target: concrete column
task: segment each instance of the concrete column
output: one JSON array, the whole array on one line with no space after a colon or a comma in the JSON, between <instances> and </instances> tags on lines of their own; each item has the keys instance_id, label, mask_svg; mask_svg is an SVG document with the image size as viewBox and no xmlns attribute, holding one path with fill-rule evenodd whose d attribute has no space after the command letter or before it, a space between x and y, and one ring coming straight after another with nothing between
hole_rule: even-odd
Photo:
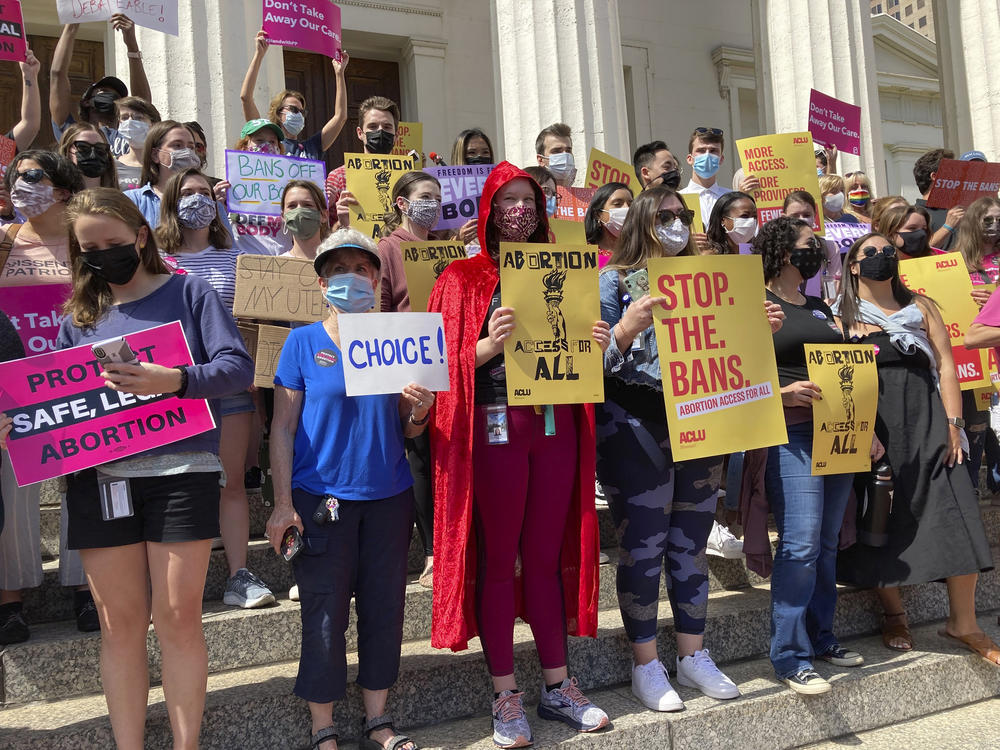
<instances>
[{"instance_id":1,"label":"concrete column","mask_svg":"<svg viewBox=\"0 0 1000 750\"><path fill-rule=\"evenodd\" d=\"M735 140L744 137L751 137L759 134L756 130L756 123L750 124L744 122L740 90L745 89L756 92L755 58L753 51L725 46L719 46L712 51L712 59L718 75L720 96L728 102L729 118L725 141L725 153L726 163L731 165L734 171L739 169L740 160L735 148Z\"/></svg>"},{"instance_id":2,"label":"concrete column","mask_svg":"<svg viewBox=\"0 0 1000 750\"><path fill-rule=\"evenodd\" d=\"M589 149L593 146L624 160L630 161L621 40L617 0L492 0L495 89L505 158L519 166L536 164L534 140L541 129L555 122L564 122L572 128L579 183L583 176Z\"/></svg>"},{"instance_id":3,"label":"concrete column","mask_svg":"<svg viewBox=\"0 0 1000 750\"><path fill-rule=\"evenodd\" d=\"M208 173L224 177L224 150L234 144L244 123L239 93L243 78L254 50L254 38L261 25L261 3L249 3L239 12L233 12L231 0L182 0L179 4L179 36L175 37L137 26L136 32L152 94L154 104L164 117L182 121L198 120L206 132L209 155ZM272 94L285 87L281 46L269 49L259 76L255 100L264 117ZM108 71L128 81L128 59L119 34L114 34L114 67Z\"/></svg>"},{"instance_id":4,"label":"concrete column","mask_svg":"<svg viewBox=\"0 0 1000 750\"><path fill-rule=\"evenodd\" d=\"M414 38L408 38L403 46L401 71L404 75L401 82L403 106L402 119L409 122L421 122L423 126L423 150L425 154L435 151L445 155L446 159L450 157L452 130L449 125L449 110L446 98L448 92L443 83L446 79L445 56L447 45L444 41Z\"/></svg>"},{"instance_id":5,"label":"concrete column","mask_svg":"<svg viewBox=\"0 0 1000 750\"><path fill-rule=\"evenodd\" d=\"M861 107L861 156L840 155L838 167L841 173L863 169L872 180L877 194L885 194L886 181L881 134L881 117L871 25L869 0L751 0L758 87L762 100L761 125L765 133L807 131L809 94L812 88Z\"/></svg>"},{"instance_id":6,"label":"concrete column","mask_svg":"<svg viewBox=\"0 0 1000 750\"><path fill-rule=\"evenodd\" d=\"M973 148L983 151L992 162L1000 159L1000 88L996 84L996 75L1000 68L1000 14L996 0L936 0L934 10L940 83L943 106L944 144L958 155Z\"/></svg>"}]
</instances>

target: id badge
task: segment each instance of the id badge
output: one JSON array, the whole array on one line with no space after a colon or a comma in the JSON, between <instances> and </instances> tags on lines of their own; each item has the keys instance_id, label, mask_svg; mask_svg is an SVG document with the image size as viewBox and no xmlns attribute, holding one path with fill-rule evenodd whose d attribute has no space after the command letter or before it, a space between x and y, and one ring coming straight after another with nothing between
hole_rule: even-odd
<instances>
[{"instance_id":1,"label":"id badge","mask_svg":"<svg viewBox=\"0 0 1000 750\"><path fill-rule=\"evenodd\" d=\"M102 517L104 521L117 520L133 516L134 512L129 479L123 478L106 476L98 474L98 486Z\"/></svg>"},{"instance_id":2,"label":"id badge","mask_svg":"<svg viewBox=\"0 0 1000 750\"><path fill-rule=\"evenodd\" d=\"M498 445L509 443L507 409L506 405L501 404L486 406L486 436L488 445Z\"/></svg>"}]
</instances>

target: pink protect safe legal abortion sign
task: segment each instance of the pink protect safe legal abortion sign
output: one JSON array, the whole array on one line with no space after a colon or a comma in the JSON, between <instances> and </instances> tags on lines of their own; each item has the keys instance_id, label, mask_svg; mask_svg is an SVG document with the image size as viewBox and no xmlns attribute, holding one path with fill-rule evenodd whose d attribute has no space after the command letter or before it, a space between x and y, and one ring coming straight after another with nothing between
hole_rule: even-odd
<instances>
[{"instance_id":1,"label":"pink protect safe legal abortion sign","mask_svg":"<svg viewBox=\"0 0 1000 750\"><path fill-rule=\"evenodd\" d=\"M88 344L0 364L0 409L15 421L7 442L9 458L19 487L114 461L214 429L215 422L206 399L181 399L171 394L137 396L108 389L100 375L102 369ZM180 322L174 322L124 336L141 362L151 362L169 367L194 364Z\"/></svg>"}]
</instances>

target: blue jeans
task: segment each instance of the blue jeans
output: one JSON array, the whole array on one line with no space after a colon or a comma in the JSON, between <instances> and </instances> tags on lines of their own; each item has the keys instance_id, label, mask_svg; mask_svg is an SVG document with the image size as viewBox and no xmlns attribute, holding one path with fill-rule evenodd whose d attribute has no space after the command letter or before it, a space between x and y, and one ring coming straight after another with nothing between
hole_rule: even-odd
<instances>
[{"instance_id":1,"label":"blue jeans","mask_svg":"<svg viewBox=\"0 0 1000 750\"><path fill-rule=\"evenodd\" d=\"M788 426L789 443L769 449L765 478L766 490L780 537L771 580L771 638L770 659L778 677L784 679L811 665L814 655L824 653L837 643L832 626L837 597L836 584L836 562L839 535L854 474L811 476L812 423Z\"/></svg>"}]
</instances>

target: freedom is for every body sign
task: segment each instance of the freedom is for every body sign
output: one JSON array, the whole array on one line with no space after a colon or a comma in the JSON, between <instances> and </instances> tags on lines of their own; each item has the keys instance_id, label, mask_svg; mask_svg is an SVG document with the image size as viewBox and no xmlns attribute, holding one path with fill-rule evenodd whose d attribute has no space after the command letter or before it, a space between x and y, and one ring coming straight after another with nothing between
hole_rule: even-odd
<instances>
[{"instance_id":1,"label":"freedom is for every body sign","mask_svg":"<svg viewBox=\"0 0 1000 750\"><path fill-rule=\"evenodd\" d=\"M280 204L282 192L289 181L295 179L313 182L321 192L325 192L325 162L288 156L241 151L226 150L226 179L231 183L227 195L227 208L230 212L274 216L281 216Z\"/></svg>"},{"instance_id":2,"label":"freedom is for every body sign","mask_svg":"<svg viewBox=\"0 0 1000 750\"><path fill-rule=\"evenodd\" d=\"M263 0L262 13L263 19L262 28L267 34L269 43L318 53L340 60L341 56L341 9L328 0Z\"/></svg>"},{"instance_id":3,"label":"freedom is for every body sign","mask_svg":"<svg viewBox=\"0 0 1000 750\"><path fill-rule=\"evenodd\" d=\"M19 487L114 461L214 429L215 422L206 400L178 398L171 394L137 396L109 389L100 375L102 368L87 345L0 364L0 410L13 418L13 428L7 440L9 458ZM141 361L172 367L192 364L192 358L179 321L127 335L126 340Z\"/></svg>"},{"instance_id":4,"label":"freedom is for every body sign","mask_svg":"<svg viewBox=\"0 0 1000 750\"><path fill-rule=\"evenodd\" d=\"M478 217L479 201L485 181L495 167L491 165L471 165L430 167L422 170L438 179L441 185L442 199L442 211L441 218L435 226L435 230L455 229L460 227L470 220Z\"/></svg>"},{"instance_id":5,"label":"freedom is for every body sign","mask_svg":"<svg viewBox=\"0 0 1000 750\"><path fill-rule=\"evenodd\" d=\"M745 255L650 258L648 268L651 295L663 298L662 307L652 307L671 447L676 462L786 443L787 439L771 331L765 314L763 272L759 256Z\"/></svg>"}]
</instances>

